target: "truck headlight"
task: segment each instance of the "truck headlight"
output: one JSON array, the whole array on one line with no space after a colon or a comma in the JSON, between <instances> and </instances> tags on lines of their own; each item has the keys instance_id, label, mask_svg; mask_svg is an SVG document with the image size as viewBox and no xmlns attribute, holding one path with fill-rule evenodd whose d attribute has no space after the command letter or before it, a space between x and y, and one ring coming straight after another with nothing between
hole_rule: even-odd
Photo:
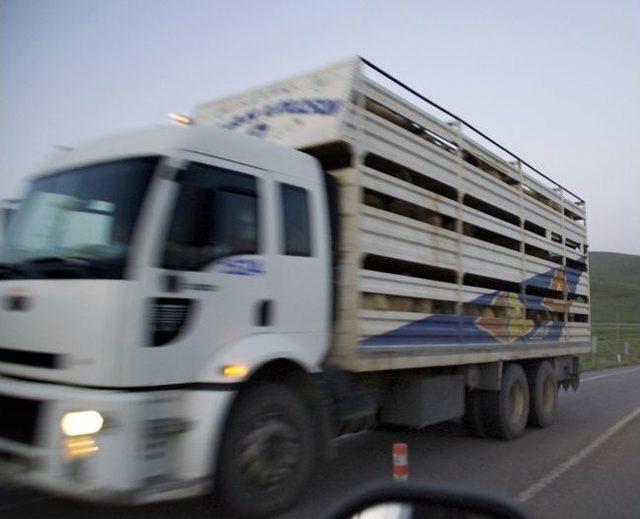
<instances>
[{"instance_id":1,"label":"truck headlight","mask_svg":"<svg viewBox=\"0 0 640 519\"><path fill-rule=\"evenodd\" d=\"M92 410L87 411L71 412L67 413L62 417L61 424L61 429L66 436L78 436L91 435L97 433L102 429L104 423L104 419L98 411Z\"/></svg>"}]
</instances>

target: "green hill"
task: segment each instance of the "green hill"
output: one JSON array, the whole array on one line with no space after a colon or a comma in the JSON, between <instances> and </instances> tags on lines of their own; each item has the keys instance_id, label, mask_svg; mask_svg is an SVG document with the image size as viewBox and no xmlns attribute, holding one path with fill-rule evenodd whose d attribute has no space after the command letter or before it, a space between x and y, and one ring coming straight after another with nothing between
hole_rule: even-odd
<instances>
[{"instance_id":1,"label":"green hill","mask_svg":"<svg viewBox=\"0 0 640 519\"><path fill-rule=\"evenodd\" d=\"M640 322L640 256L608 252L590 252L589 256L591 289L592 321L597 322Z\"/></svg>"}]
</instances>

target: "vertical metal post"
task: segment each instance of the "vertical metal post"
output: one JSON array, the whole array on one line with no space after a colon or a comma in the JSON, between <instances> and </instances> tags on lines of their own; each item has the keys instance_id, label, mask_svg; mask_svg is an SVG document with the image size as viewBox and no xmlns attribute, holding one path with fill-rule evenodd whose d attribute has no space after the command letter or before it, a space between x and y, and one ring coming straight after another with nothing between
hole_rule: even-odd
<instances>
[{"instance_id":1,"label":"vertical metal post","mask_svg":"<svg viewBox=\"0 0 640 519\"><path fill-rule=\"evenodd\" d=\"M565 337L569 339L573 330L569 328L568 321L568 313L570 304L568 300L567 264L566 241L566 226L565 203L563 188L559 187L557 191L559 198L559 203L562 216L562 234L561 238L562 244L562 268L564 280L563 295L563 301L564 313L563 311L564 328L565 332L569 337Z\"/></svg>"},{"instance_id":2,"label":"vertical metal post","mask_svg":"<svg viewBox=\"0 0 640 519\"><path fill-rule=\"evenodd\" d=\"M519 214L518 214L520 222L520 246L519 248L521 264L521 279L519 284L521 297L524 308L524 312L523 319L527 319L527 297L525 280L528 279L527 270L527 263L525 253L525 240L526 242L525 226L524 194L523 185L524 175L523 173L522 162L518 159L516 163L518 171L518 178L519 182L518 186Z\"/></svg>"},{"instance_id":3,"label":"vertical metal post","mask_svg":"<svg viewBox=\"0 0 640 519\"><path fill-rule=\"evenodd\" d=\"M347 201L354 206L348 233L351 241L345 254L349 258L344 262L348 264L348 282L351 286L351 296L349 302L349 328L350 334L348 341L349 362L352 363L355 356L355 349L353 345L357 344L361 323L359 316L359 310L361 306L360 279L361 259L361 248L359 228L362 215L362 208L364 193L362 186L362 170L367 151L365 147L365 97L363 93L363 75L361 63L359 64L352 86L355 93L354 107L356 112L355 116L357 120L355 140L352 144L352 165L353 170L349 173L347 185L348 192Z\"/></svg>"},{"instance_id":4,"label":"vertical metal post","mask_svg":"<svg viewBox=\"0 0 640 519\"><path fill-rule=\"evenodd\" d=\"M462 258L464 231L463 224L463 208L464 186L464 168L462 152L463 152L463 140L462 127L459 121L451 121L449 125L455 128L457 145L456 155L457 163L456 173L457 177L457 195L456 214L457 218L456 225L457 247L457 295L456 310L458 329L458 338L461 343L463 340L463 309L464 305L463 296L463 269Z\"/></svg>"},{"instance_id":5,"label":"vertical metal post","mask_svg":"<svg viewBox=\"0 0 640 519\"><path fill-rule=\"evenodd\" d=\"M584 238L582 244L582 253L584 256L584 261L586 266L586 270L584 274L586 279L587 285L587 294L589 306L588 311L588 331L590 336L593 331L591 315L591 302L590 279L590 266L588 253L587 232L587 214L586 205L582 202L581 202L584 213L583 227L584 229Z\"/></svg>"}]
</instances>

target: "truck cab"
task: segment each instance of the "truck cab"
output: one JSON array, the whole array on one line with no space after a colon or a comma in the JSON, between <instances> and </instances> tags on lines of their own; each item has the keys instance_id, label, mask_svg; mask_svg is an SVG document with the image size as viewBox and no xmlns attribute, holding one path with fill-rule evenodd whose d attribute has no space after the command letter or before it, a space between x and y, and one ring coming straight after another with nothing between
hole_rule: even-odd
<instances>
[{"instance_id":1,"label":"truck cab","mask_svg":"<svg viewBox=\"0 0 640 519\"><path fill-rule=\"evenodd\" d=\"M330 238L323 172L315 159L296 151L210 127L153 129L101 141L65 153L31 181L23 203L9 226L0 259L0 392L0 466L24 482L61 493L138 502L172 494L180 497L200 492L209 485L217 453L216 440L241 382L274 359L289 361L307 372L317 371L329 345L330 305Z\"/></svg>"}]
</instances>

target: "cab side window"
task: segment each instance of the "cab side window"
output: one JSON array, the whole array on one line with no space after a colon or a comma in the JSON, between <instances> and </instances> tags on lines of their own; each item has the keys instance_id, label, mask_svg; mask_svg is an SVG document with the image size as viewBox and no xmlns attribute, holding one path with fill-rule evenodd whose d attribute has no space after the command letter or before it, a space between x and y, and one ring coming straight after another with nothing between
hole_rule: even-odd
<instances>
[{"instance_id":1,"label":"cab side window","mask_svg":"<svg viewBox=\"0 0 640 519\"><path fill-rule=\"evenodd\" d=\"M218 259L233 255L258 253L259 247L258 205L256 179L249 175L207 165L192 163L189 167L179 178L180 188L172 216L161 262L163 268L182 270L200 270Z\"/></svg>"},{"instance_id":2,"label":"cab side window","mask_svg":"<svg viewBox=\"0 0 640 519\"><path fill-rule=\"evenodd\" d=\"M312 256L310 215L309 212L309 198L307 190L299 187L287 184L280 184L280 190L282 209L282 220L283 224L282 228L283 238L281 253L285 255L307 257Z\"/></svg>"}]
</instances>

